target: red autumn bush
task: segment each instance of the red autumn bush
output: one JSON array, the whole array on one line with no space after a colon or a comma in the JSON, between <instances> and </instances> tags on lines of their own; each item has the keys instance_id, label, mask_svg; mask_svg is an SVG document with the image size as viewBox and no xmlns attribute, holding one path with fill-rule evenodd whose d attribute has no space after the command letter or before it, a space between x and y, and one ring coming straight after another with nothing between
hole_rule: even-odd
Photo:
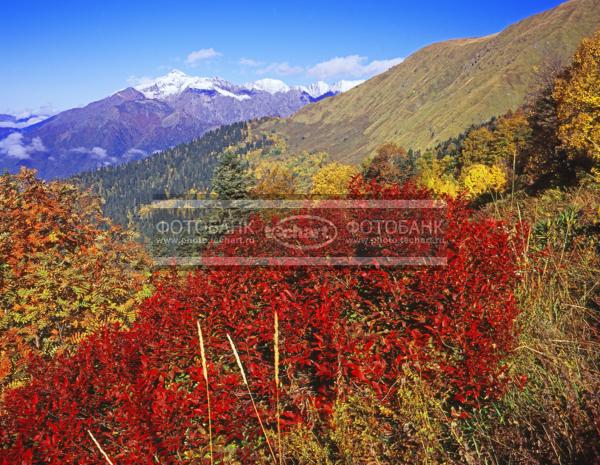
<instances>
[{"instance_id":1,"label":"red autumn bush","mask_svg":"<svg viewBox=\"0 0 600 465\"><path fill-rule=\"evenodd\" d=\"M356 386L371 387L385 404L407 367L415 369L426 381L450 398L448 408L467 411L502 395L510 381L503 362L515 342L513 323L517 313L513 291L517 279L516 266L520 249L518 238L511 238L502 224L491 220L471 221L471 212L459 201L449 201L445 214L448 265L443 267L239 267L199 269L183 281L166 279L153 296L144 302L138 320L128 332L113 328L88 338L72 357L32 361L32 384L7 393L0 419L0 463L4 465L48 463L100 464L104 461L86 433L89 428L115 464L143 464L208 463L207 407L195 321L201 319L207 353L215 454L224 454L226 444L242 463L254 463L265 448L255 415L225 335L230 334L236 345L259 409L268 429L276 427L273 343L274 313L278 313L279 327L282 426L284 430L297 422L309 423L315 414L328 416L335 401ZM429 199L429 193L412 185L385 187L356 180L352 187L353 198L404 199ZM264 242L257 241L256 249L264 248ZM284 251L271 250L275 257ZM245 250L255 254L265 250Z\"/></svg>"}]
</instances>

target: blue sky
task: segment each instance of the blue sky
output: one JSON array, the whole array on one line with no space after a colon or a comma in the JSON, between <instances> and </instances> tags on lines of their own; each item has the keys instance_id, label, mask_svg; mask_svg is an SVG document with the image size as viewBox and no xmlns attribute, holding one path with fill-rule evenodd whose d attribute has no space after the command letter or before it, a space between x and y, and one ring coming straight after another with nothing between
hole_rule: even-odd
<instances>
[{"instance_id":1,"label":"blue sky","mask_svg":"<svg viewBox=\"0 0 600 465\"><path fill-rule=\"evenodd\" d=\"M484 2L472 0L435 1L323 1L301 2L290 0L268 1L134 1L130 0L74 1L56 1L4 2L0 9L2 20L0 31L0 112L17 112L49 105L59 110L91 102L141 80L162 75L174 68L199 76L218 76L237 83L268 77L279 78L290 84L305 84L321 79L330 82L340 79L365 78L430 43L451 38L481 36L496 32L518 20L560 4L561 0L488 0Z\"/></svg>"}]
</instances>

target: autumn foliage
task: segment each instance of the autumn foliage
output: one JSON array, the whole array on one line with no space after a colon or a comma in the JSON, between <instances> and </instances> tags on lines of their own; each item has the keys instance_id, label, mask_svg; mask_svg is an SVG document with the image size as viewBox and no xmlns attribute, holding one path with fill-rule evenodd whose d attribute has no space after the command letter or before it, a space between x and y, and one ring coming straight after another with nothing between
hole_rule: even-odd
<instances>
[{"instance_id":1,"label":"autumn foliage","mask_svg":"<svg viewBox=\"0 0 600 465\"><path fill-rule=\"evenodd\" d=\"M553 95L557 102L557 113L560 123L558 130L558 136L564 147L581 153L600 164L600 105L598 101L600 93L600 29L592 37L583 40L575 54L571 65L556 82Z\"/></svg>"},{"instance_id":2,"label":"autumn foliage","mask_svg":"<svg viewBox=\"0 0 600 465\"><path fill-rule=\"evenodd\" d=\"M512 381L504 360L515 344L514 321L518 313L513 292L522 245L518 234L510 235L502 223L485 218L475 221L463 202L448 199L445 236L449 247L447 267L211 268L197 271L184 278L171 274L141 306L140 316L130 329L108 328L86 339L73 356L59 355L49 363L39 357L31 363L32 383L8 392L0 421L0 464L101 464L104 460L88 435L89 429L115 464L209 463L206 396L196 325L199 318L204 334L212 408L213 437L216 459L255 464L269 454L227 339L228 333L236 344L261 416L270 432L276 428L274 347L274 314L279 316L281 426L285 435L296 424L310 424L331 414L335 401L348 397L355 389L370 389L383 406L392 399L408 369L418 374L452 414L460 417L502 395ZM430 193L411 184L386 187L356 179L348 196L355 198L402 199L428 199Z\"/></svg>"},{"instance_id":3,"label":"autumn foliage","mask_svg":"<svg viewBox=\"0 0 600 465\"><path fill-rule=\"evenodd\" d=\"M44 182L36 178L34 171L24 169L17 175L4 175L0 177L0 306L0 387L21 382L26 378L23 370L28 354L32 352L46 357L75 346L83 337L106 324L117 322L131 323L135 316L136 307L142 297L148 264L139 246L133 243L128 234L115 228L102 216L99 200L69 184Z\"/></svg>"},{"instance_id":4,"label":"autumn foliage","mask_svg":"<svg viewBox=\"0 0 600 465\"><path fill-rule=\"evenodd\" d=\"M330 196L344 195L347 191L347 187L351 179L358 174L358 170L351 165L339 164L341 163L333 162L326 165L322 168L313 176L311 193L315 195Z\"/></svg>"}]
</instances>

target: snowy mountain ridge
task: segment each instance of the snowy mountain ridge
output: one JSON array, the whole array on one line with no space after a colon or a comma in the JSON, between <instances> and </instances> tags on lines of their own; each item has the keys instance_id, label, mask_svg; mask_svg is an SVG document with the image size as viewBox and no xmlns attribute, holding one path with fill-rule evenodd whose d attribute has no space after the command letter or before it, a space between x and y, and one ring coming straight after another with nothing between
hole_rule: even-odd
<instances>
[{"instance_id":1,"label":"snowy mountain ridge","mask_svg":"<svg viewBox=\"0 0 600 465\"><path fill-rule=\"evenodd\" d=\"M237 100L246 100L250 98L248 92L266 92L270 94L285 93L296 90L307 93L312 99L317 99L327 94L336 94L344 92L364 82L363 80L351 81L344 80L331 84L321 81L305 86L290 86L278 79L266 78L238 85L229 82L218 77L213 78L192 76L175 69L165 75L148 82L133 87L150 99L166 100L174 98L188 89L204 91L213 91L223 96L233 98Z\"/></svg>"}]
</instances>

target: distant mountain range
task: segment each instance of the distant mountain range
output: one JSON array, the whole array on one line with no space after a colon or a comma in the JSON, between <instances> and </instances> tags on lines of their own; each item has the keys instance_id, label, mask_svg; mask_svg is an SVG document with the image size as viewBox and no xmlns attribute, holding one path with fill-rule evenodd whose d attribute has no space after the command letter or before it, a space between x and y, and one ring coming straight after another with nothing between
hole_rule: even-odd
<instances>
[{"instance_id":1,"label":"distant mountain range","mask_svg":"<svg viewBox=\"0 0 600 465\"><path fill-rule=\"evenodd\" d=\"M16 172L20 166L35 167L43 178L65 177L84 171L140 159L151 154L194 139L213 129L229 124L268 116L287 117L306 105L351 89L363 81L342 81L331 86L322 81L307 87L291 87L279 80L265 79L241 85L236 85L221 79L190 76L176 70L148 83L122 90L108 97L80 108L71 109L45 119L22 121L10 115L0 115L0 171Z\"/></svg>"},{"instance_id":2,"label":"distant mountain range","mask_svg":"<svg viewBox=\"0 0 600 465\"><path fill-rule=\"evenodd\" d=\"M328 151L334 159L356 162L369 155L380 144L389 141L414 149L425 149L460 133L470 126L515 109L524 104L527 98L547 83L550 73L569 63L577 46L584 37L592 35L600 26L600 0L571 0L545 12L530 17L510 26L501 32L485 37L450 40L428 46L416 52L398 65L334 99L326 100L302 109L288 119L264 122L261 128L268 131L275 130L287 140L289 150L293 152L320 150Z\"/></svg>"},{"instance_id":3,"label":"distant mountain range","mask_svg":"<svg viewBox=\"0 0 600 465\"><path fill-rule=\"evenodd\" d=\"M468 127L517 108L546 83L550 72L568 64L579 42L600 27L600 0L571 0L552 9L525 19L496 34L480 38L457 39L430 45L416 52L399 65L367 81L342 81L333 85L320 82L304 87L290 87L280 80L264 79L238 86L218 78L193 77L176 70L156 80L122 90L102 100L57 114L34 124L4 115L0 117L0 171L16 171L21 166L35 167L44 178L66 177L80 172L140 159L199 137L208 131L228 124L265 117L277 117L257 125L254 130L275 131L287 141L289 152L328 151L332 158L357 163L370 154L380 144L389 141L414 149L425 149L459 134Z\"/></svg>"},{"instance_id":4,"label":"distant mountain range","mask_svg":"<svg viewBox=\"0 0 600 465\"><path fill-rule=\"evenodd\" d=\"M548 81L547 72L569 64L579 42L600 27L600 0L572 0L562 5L524 20L495 35L476 39L458 39L431 45L415 53L399 65L357 87L352 83L341 83L332 88L321 82L305 88L291 89L280 81L264 80L238 87L228 87L214 80L204 80L192 84L219 93L231 92L236 95L235 102L245 102L254 91L264 96L296 92L313 102L321 96L346 91L341 95L304 107L290 117L225 126L195 141L130 164L108 167L78 176L82 185L95 191L105 199L105 212L123 225L136 216L139 207L149 202L153 194L176 191L201 190L209 186L219 153L227 147L244 140L248 131L254 134L274 131L288 140L288 153L298 153L302 150L326 150L334 159L358 163L380 144L389 141L400 143L407 148L422 149L458 135L470 126L500 115L523 104L529 96ZM159 96L161 100L148 100L169 105L182 98L181 88L162 81L127 91L145 94L144 98Z\"/></svg>"}]
</instances>

